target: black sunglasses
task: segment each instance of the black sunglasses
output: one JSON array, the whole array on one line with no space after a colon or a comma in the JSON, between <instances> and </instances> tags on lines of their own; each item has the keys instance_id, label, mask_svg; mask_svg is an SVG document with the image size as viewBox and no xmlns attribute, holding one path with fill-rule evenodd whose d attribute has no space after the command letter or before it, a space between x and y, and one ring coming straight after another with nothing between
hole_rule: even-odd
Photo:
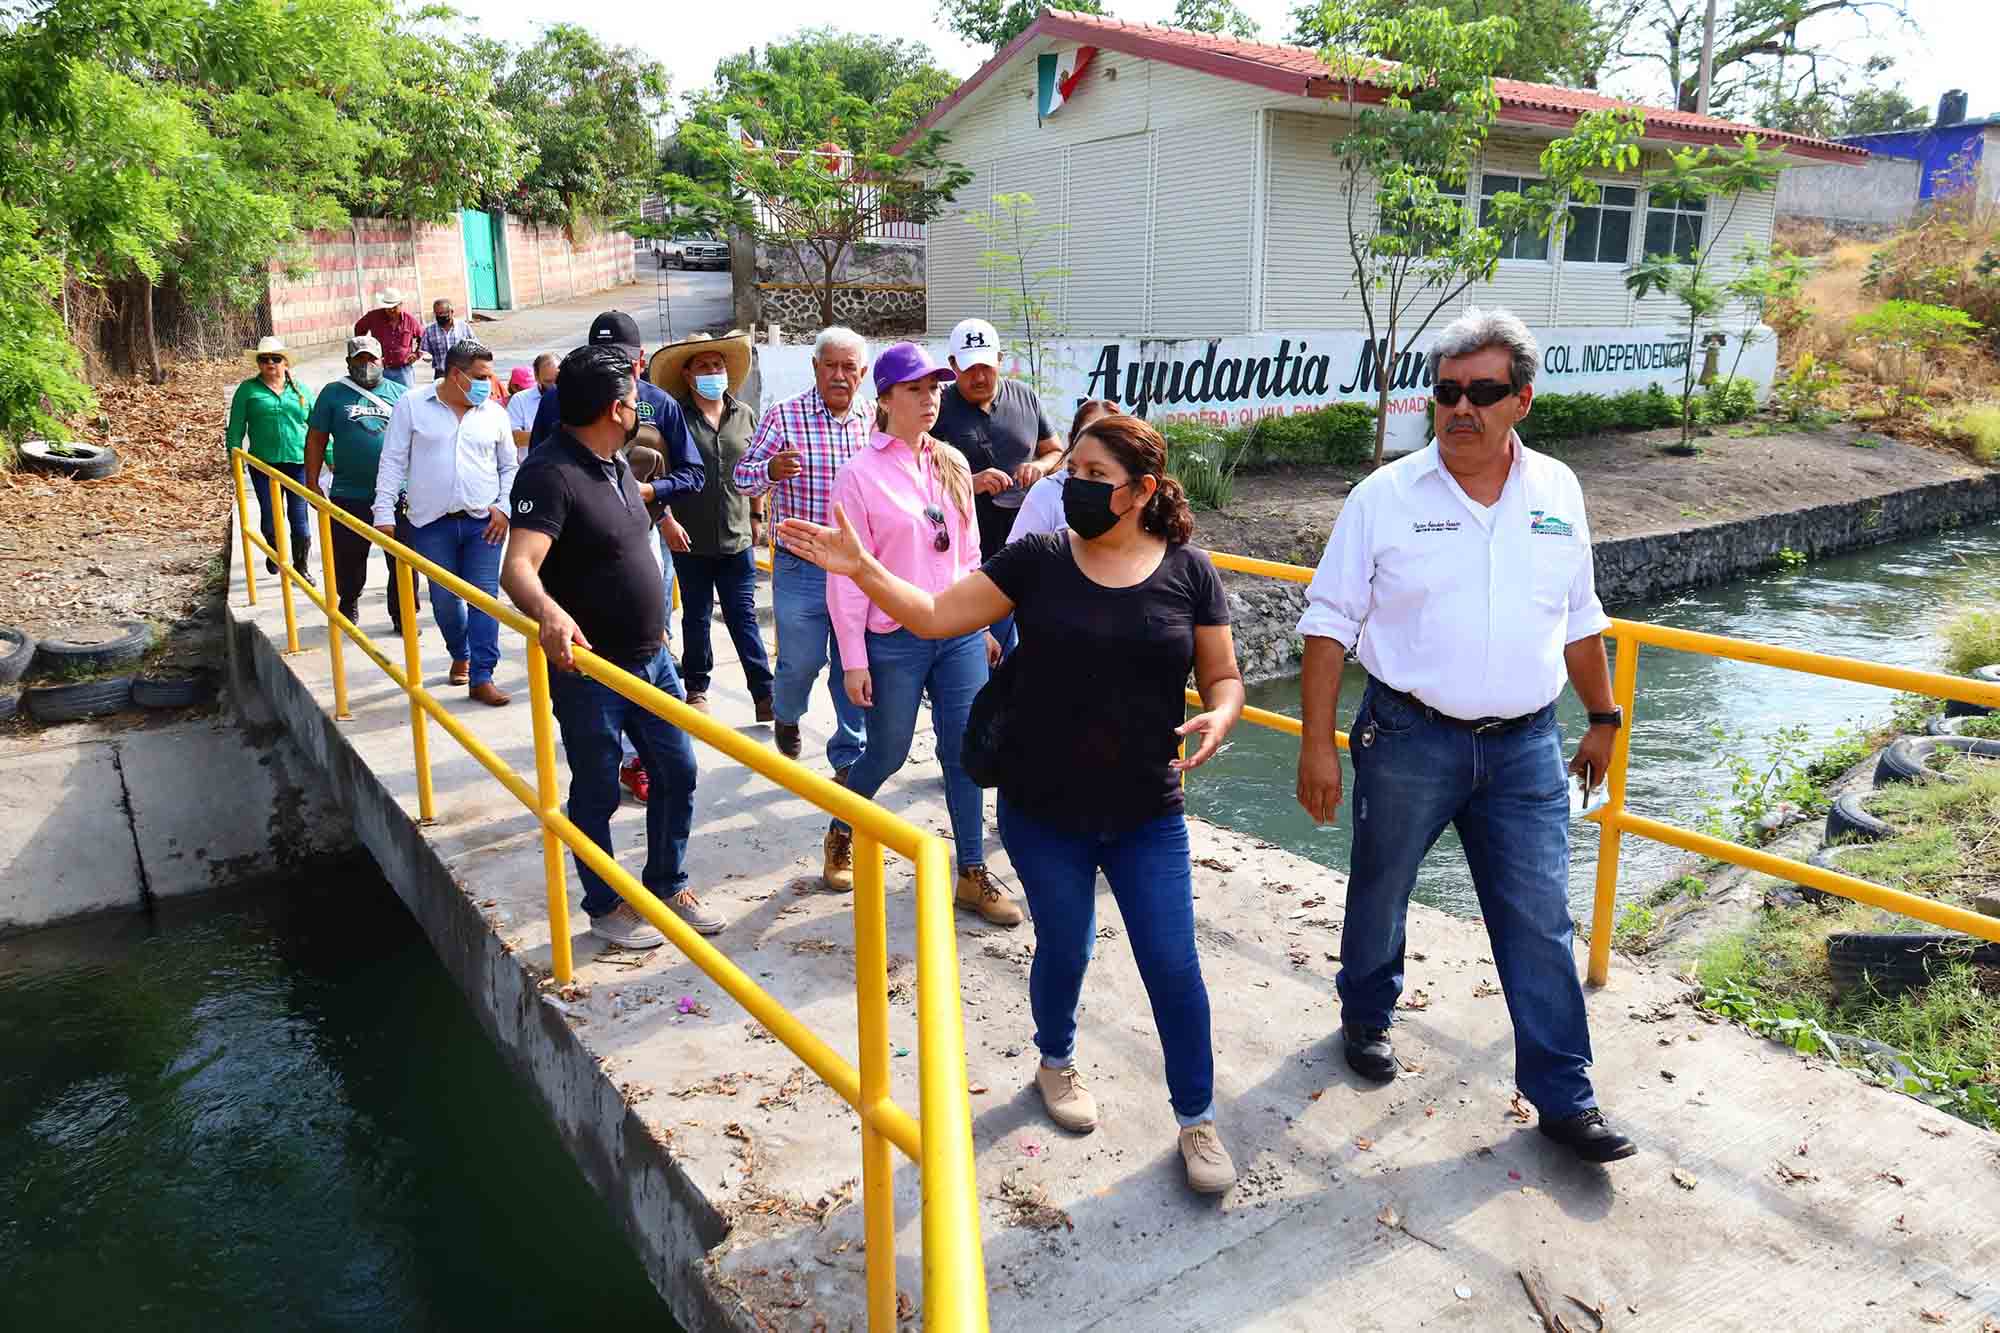
<instances>
[{"instance_id":1,"label":"black sunglasses","mask_svg":"<svg viewBox=\"0 0 2000 1333\"><path fill-rule=\"evenodd\" d=\"M924 516L937 528L933 538L934 549L940 553L948 551L951 546L951 539L946 525L946 516L942 508L936 505L927 505L924 510Z\"/></svg>"},{"instance_id":2,"label":"black sunglasses","mask_svg":"<svg viewBox=\"0 0 2000 1333\"><path fill-rule=\"evenodd\" d=\"M1433 392L1437 403L1447 407L1455 407L1462 397L1467 398L1477 407L1490 407L1519 391L1507 383L1482 379L1463 386L1454 381L1444 380L1435 383Z\"/></svg>"},{"instance_id":3,"label":"black sunglasses","mask_svg":"<svg viewBox=\"0 0 2000 1333\"><path fill-rule=\"evenodd\" d=\"M256 356L256 360L258 364L280 364L284 362L285 358L281 355L269 354Z\"/></svg>"}]
</instances>

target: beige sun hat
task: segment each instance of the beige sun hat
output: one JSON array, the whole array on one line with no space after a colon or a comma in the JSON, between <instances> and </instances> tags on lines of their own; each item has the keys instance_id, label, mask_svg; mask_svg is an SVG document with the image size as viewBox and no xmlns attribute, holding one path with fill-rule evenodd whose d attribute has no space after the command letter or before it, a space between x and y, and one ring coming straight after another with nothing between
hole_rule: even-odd
<instances>
[{"instance_id":1,"label":"beige sun hat","mask_svg":"<svg viewBox=\"0 0 2000 1333\"><path fill-rule=\"evenodd\" d=\"M717 337L695 334L680 342L663 347L653 356L648 369L648 377L653 384L672 395L680 395L689 391L682 372L687 363L696 355L705 352L719 352L724 356L729 379L728 391L733 397L747 378L751 367L752 351L749 336L739 329Z\"/></svg>"},{"instance_id":2,"label":"beige sun hat","mask_svg":"<svg viewBox=\"0 0 2000 1333\"><path fill-rule=\"evenodd\" d=\"M398 288L392 286L379 289L374 295L375 308L387 308L399 306L403 301L403 296Z\"/></svg>"},{"instance_id":3,"label":"beige sun hat","mask_svg":"<svg viewBox=\"0 0 2000 1333\"><path fill-rule=\"evenodd\" d=\"M258 357L273 354L282 355L288 368L291 364L288 350L281 338L275 335L269 335L261 338L255 348L245 353L246 359L255 365Z\"/></svg>"}]
</instances>

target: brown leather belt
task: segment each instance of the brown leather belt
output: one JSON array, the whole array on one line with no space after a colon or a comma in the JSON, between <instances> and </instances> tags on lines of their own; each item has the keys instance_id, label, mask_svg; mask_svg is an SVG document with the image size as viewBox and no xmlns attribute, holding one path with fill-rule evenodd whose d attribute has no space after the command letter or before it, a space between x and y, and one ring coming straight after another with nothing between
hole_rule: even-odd
<instances>
[{"instance_id":1,"label":"brown leather belt","mask_svg":"<svg viewBox=\"0 0 2000 1333\"><path fill-rule=\"evenodd\" d=\"M1446 724L1480 734L1490 734L1508 731L1527 725L1540 717L1544 709L1513 717L1487 717L1476 719L1464 719L1441 712L1406 692L1394 688L1379 680L1374 680L1375 687L1382 692L1400 699L1431 721Z\"/></svg>"}]
</instances>

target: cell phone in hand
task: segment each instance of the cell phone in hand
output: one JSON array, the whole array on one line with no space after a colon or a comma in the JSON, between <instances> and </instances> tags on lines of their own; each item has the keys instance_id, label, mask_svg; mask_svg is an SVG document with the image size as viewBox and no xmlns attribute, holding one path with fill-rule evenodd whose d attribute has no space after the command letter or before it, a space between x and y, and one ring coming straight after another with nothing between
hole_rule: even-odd
<instances>
[{"instance_id":1,"label":"cell phone in hand","mask_svg":"<svg viewBox=\"0 0 2000 1333\"><path fill-rule=\"evenodd\" d=\"M1582 818L1604 807L1608 802L1608 788L1602 783L1586 790L1583 777L1572 772L1568 777L1569 816L1572 820Z\"/></svg>"}]
</instances>

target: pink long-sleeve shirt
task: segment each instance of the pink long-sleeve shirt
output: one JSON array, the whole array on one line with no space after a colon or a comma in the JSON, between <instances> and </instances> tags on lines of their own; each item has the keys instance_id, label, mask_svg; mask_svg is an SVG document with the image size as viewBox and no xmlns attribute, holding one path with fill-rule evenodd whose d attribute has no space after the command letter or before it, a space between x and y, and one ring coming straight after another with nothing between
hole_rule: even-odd
<instances>
[{"instance_id":1,"label":"pink long-sleeve shirt","mask_svg":"<svg viewBox=\"0 0 2000 1333\"><path fill-rule=\"evenodd\" d=\"M939 593L979 568L979 540L975 522L951 501L936 470L905 442L882 431L873 431L868 444L840 469L832 489L832 501L841 507L866 548L893 574L931 593ZM901 626L869 600L851 578L831 574L826 581L828 607L843 664L851 668L867 663L866 634L895 632ZM931 506L943 512L951 547L942 553L934 548L938 527L924 512ZM934 449L952 447L933 441Z\"/></svg>"}]
</instances>

